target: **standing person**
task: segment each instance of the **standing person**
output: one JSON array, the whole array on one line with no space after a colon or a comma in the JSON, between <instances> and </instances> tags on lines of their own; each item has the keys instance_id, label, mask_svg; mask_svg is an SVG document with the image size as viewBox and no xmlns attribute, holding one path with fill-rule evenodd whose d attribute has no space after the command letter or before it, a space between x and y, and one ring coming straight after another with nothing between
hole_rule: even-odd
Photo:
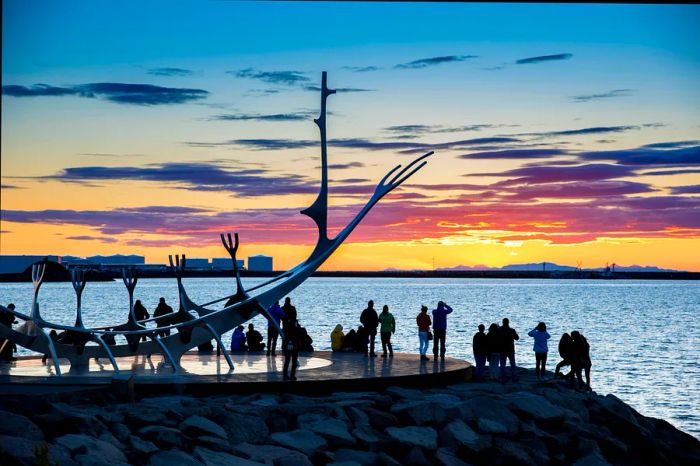
<instances>
[{"instance_id":1,"label":"standing person","mask_svg":"<svg viewBox=\"0 0 700 466\"><path fill-rule=\"evenodd\" d=\"M506 380L506 374L505 370L506 364L506 360L510 361L511 378L513 382L517 382L515 356L515 347L514 342L519 339L517 332L509 326L509 319L503 318L502 325L499 330L501 347L500 350L500 364L501 380L504 384Z\"/></svg>"},{"instance_id":2,"label":"standing person","mask_svg":"<svg viewBox=\"0 0 700 466\"><path fill-rule=\"evenodd\" d=\"M296 380L295 376L298 363L298 359L301 343L301 331L298 321L287 320L284 332L283 344L284 362L283 376L284 380L290 379L288 372L290 363L291 361L291 380Z\"/></svg>"},{"instance_id":3,"label":"standing person","mask_svg":"<svg viewBox=\"0 0 700 466\"><path fill-rule=\"evenodd\" d=\"M489 378L494 381L499 379L500 349L500 331L499 327L496 323L492 323L489 328L486 339L489 363Z\"/></svg>"},{"instance_id":4,"label":"standing person","mask_svg":"<svg viewBox=\"0 0 700 466\"><path fill-rule=\"evenodd\" d=\"M331 347L333 352L337 352L342 350L344 345L344 340L345 336L343 332L343 327L339 323L330 334L331 342Z\"/></svg>"},{"instance_id":5,"label":"standing person","mask_svg":"<svg viewBox=\"0 0 700 466\"><path fill-rule=\"evenodd\" d=\"M149 319L150 315L145 307L140 300L136 300L134 304L134 311L135 317L138 322ZM146 335L143 335L141 341L147 341ZM131 316L128 317L131 319Z\"/></svg>"},{"instance_id":6,"label":"standing person","mask_svg":"<svg viewBox=\"0 0 700 466\"><path fill-rule=\"evenodd\" d=\"M428 310L427 306L423 305L421 308L420 312L416 318L416 322L418 327L420 359L423 360L429 360L429 357L426 356L429 344L428 335L432 322L430 317L427 312Z\"/></svg>"},{"instance_id":7,"label":"standing person","mask_svg":"<svg viewBox=\"0 0 700 466\"><path fill-rule=\"evenodd\" d=\"M275 356L275 352L279 335L278 328L285 314L277 300L273 305L268 308L268 316L267 344L267 356Z\"/></svg>"},{"instance_id":8,"label":"standing person","mask_svg":"<svg viewBox=\"0 0 700 466\"><path fill-rule=\"evenodd\" d=\"M373 307L374 303L370 300L366 309L361 312L360 321L367 332L369 343L369 357L375 357L377 356L374 350L377 331L377 328L379 324L379 320L377 312Z\"/></svg>"},{"instance_id":9,"label":"standing person","mask_svg":"<svg viewBox=\"0 0 700 466\"><path fill-rule=\"evenodd\" d=\"M170 314L174 313L173 309L165 302L165 297L160 297L158 305L154 311L153 316L155 318L161 317ZM166 327L170 325L168 317L162 319L156 320L157 327ZM158 333L159 336L166 336L170 335L170 330L166 330Z\"/></svg>"},{"instance_id":10,"label":"standing person","mask_svg":"<svg viewBox=\"0 0 700 466\"><path fill-rule=\"evenodd\" d=\"M445 340L446 340L447 319L447 315L453 312L453 309L448 305L442 301L439 300L437 308L432 311L433 317L433 327L434 335L433 350L435 361L437 361L438 355L438 348L440 352L440 357L443 362L445 358L446 348Z\"/></svg>"},{"instance_id":11,"label":"standing person","mask_svg":"<svg viewBox=\"0 0 700 466\"><path fill-rule=\"evenodd\" d=\"M568 333L564 333L561 338L558 345L558 351L562 360L562 361L557 364L555 368L555 372L554 376L557 377L560 375L560 371L562 367L567 366L571 366L571 347L572 341L571 337Z\"/></svg>"},{"instance_id":12,"label":"standing person","mask_svg":"<svg viewBox=\"0 0 700 466\"><path fill-rule=\"evenodd\" d=\"M572 373L571 382L573 386L573 376L574 374L578 382L579 389L584 389L584 384L582 378L582 371L585 370L586 378L585 388L590 389L590 369L591 365L590 354L590 347L586 338L577 331L572 331L571 335L572 340L571 349Z\"/></svg>"},{"instance_id":13,"label":"standing person","mask_svg":"<svg viewBox=\"0 0 700 466\"><path fill-rule=\"evenodd\" d=\"M380 331L383 353L382 357L387 358L387 346L389 351L389 357L393 358L393 348L391 342L391 336L395 331L395 321L394 316L390 313L387 305L384 305L382 312L379 316L379 320L381 324Z\"/></svg>"},{"instance_id":14,"label":"standing person","mask_svg":"<svg viewBox=\"0 0 700 466\"><path fill-rule=\"evenodd\" d=\"M282 309L284 316L282 320L283 324L283 331L286 331L286 326L288 323L291 324L297 320L297 311L295 307L291 303L291 299L288 297L286 297Z\"/></svg>"},{"instance_id":15,"label":"standing person","mask_svg":"<svg viewBox=\"0 0 700 466\"><path fill-rule=\"evenodd\" d=\"M536 360L536 376L539 380L540 377L544 378L548 349L548 344L547 340L551 338L549 333L546 330L546 324L540 321L536 328L527 333L528 335L534 339L533 351L535 352Z\"/></svg>"},{"instance_id":16,"label":"standing person","mask_svg":"<svg viewBox=\"0 0 700 466\"><path fill-rule=\"evenodd\" d=\"M486 360L487 359L488 351L487 335L484 333L485 329L485 325L481 324L478 327L478 332L473 337L473 350L476 366L476 378L481 381L484 377Z\"/></svg>"}]
</instances>

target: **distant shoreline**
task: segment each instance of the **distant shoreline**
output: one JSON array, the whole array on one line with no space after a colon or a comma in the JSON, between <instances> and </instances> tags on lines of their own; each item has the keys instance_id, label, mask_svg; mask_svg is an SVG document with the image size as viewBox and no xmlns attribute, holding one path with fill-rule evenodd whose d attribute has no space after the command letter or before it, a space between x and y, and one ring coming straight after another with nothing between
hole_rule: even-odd
<instances>
[{"instance_id":1,"label":"distant shoreline","mask_svg":"<svg viewBox=\"0 0 700 466\"><path fill-rule=\"evenodd\" d=\"M311 277L356 278L474 278L497 279L579 279L612 280L700 280L700 272L623 272L607 273L600 271L537 271L469 270L457 271L453 270L445 271L441 270L431 271L405 271L317 271ZM202 278L233 277L233 272L229 270L220 271L206 270L191 270L184 273L185 277ZM87 280L94 281L109 281L121 278L121 273L114 271L90 271ZM30 274L26 272L21 274L0 274L0 283L17 282L31 282ZM173 278L172 273L157 271L138 271L138 278ZM250 271L241 271L241 277L275 277L284 271L261 272ZM70 281L70 277L66 274L55 273L45 281Z\"/></svg>"}]
</instances>

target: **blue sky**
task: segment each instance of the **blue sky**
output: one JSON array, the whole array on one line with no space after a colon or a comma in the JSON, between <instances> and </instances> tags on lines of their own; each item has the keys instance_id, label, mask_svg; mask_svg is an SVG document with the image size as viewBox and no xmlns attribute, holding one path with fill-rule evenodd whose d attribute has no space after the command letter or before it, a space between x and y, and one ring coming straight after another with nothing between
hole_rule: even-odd
<instances>
[{"instance_id":1,"label":"blue sky","mask_svg":"<svg viewBox=\"0 0 700 466\"><path fill-rule=\"evenodd\" d=\"M696 238L700 227L682 219L696 217L700 132L700 6L633 5L226 2L91 2L7 1L3 2L2 205L4 219L3 249L26 252L35 219L44 219L58 248L99 253L128 246L144 248L145 254L160 258L177 240L208 251L207 230L174 237L166 224L147 232L135 227L124 228L112 242L99 241L94 229L109 228L76 219L80 212L109 212L125 207L152 212L152 206L183 206L221 213L234 207L242 216L284 205L297 210L309 201L317 171L317 130L311 121L318 109L320 71L329 71L329 85L340 90L329 102L329 136L339 195L333 202L349 211L358 206L361 191L393 165L426 148L438 153L422 173L412 201L395 199L397 232L367 228L353 237L360 241L501 245L521 243L524 230L543 245L579 244L583 251L610 237ZM532 203L524 217L543 215L547 220L473 222L463 217L474 208L486 216L515 201ZM610 205L595 205L602 215L625 204L625 226L600 230L600 220L567 211L572 202L585 209L604 197ZM495 265L514 253L513 248L482 255ZM549 179L551 168L561 173L569 166L582 178ZM506 180L499 173L518 175L520 170L540 170L537 176ZM279 244L283 239L257 231L261 244ZM566 225L566 234L551 235L549 222ZM651 207L658 224L637 219ZM531 253L549 261L554 247ZM301 243L306 231L300 226L294 241ZM632 208L638 198L648 205ZM76 230L68 237L60 228Z\"/></svg>"}]
</instances>

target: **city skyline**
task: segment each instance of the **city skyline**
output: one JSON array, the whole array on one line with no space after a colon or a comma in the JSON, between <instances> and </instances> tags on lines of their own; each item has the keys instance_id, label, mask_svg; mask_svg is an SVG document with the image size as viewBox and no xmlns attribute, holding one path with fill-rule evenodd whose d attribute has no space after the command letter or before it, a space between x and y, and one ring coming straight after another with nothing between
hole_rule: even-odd
<instances>
[{"instance_id":1,"label":"city skyline","mask_svg":"<svg viewBox=\"0 0 700 466\"><path fill-rule=\"evenodd\" d=\"M423 269L536 262L599 267L611 263L700 271L700 261L687 251L700 250L700 45L699 6L627 5L370 4L208 2L198 6L155 2L139 6L140 15L131 14L135 4L112 5L109 18L90 2L79 2L70 11L50 2L3 3L2 196L2 254L32 254L59 250L75 256L122 253L146 255L147 262L166 262L167 254L184 253L193 257L221 257L219 232L240 232L242 258L254 252L274 256L276 268L285 269L304 258L313 245L316 226L298 211L312 203L318 189L320 142L312 119L318 115L320 72L329 71L329 86L340 91L329 99L330 223L338 228L355 214L385 170L426 150L435 150L431 164L380 204L322 269L331 270Z\"/></svg>"}]
</instances>

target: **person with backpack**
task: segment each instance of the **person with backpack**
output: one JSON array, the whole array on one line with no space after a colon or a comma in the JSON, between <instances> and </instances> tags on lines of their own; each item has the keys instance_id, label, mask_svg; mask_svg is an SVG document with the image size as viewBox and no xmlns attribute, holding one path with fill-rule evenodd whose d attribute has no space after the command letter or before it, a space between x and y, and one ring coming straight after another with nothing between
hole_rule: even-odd
<instances>
[{"instance_id":1,"label":"person with backpack","mask_svg":"<svg viewBox=\"0 0 700 466\"><path fill-rule=\"evenodd\" d=\"M555 378L560 376L561 368L567 366L571 366L571 348L572 341L571 337L568 333L564 333L561 338L558 345L558 350L559 354L562 359L555 367Z\"/></svg>"},{"instance_id":2,"label":"person with backpack","mask_svg":"<svg viewBox=\"0 0 700 466\"><path fill-rule=\"evenodd\" d=\"M426 356L429 344L429 333L432 322L430 317L427 313L428 309L424 304L421 308L420 312L416 318L416 322L418 327L420 360L429 360L430 358Z\"/></svg>"},{"instance_id":3,"label":"person with backpack","mask_svg":"<svg viewBox=\"0 0 700 466\"><path fill-rule=\"evenodd\" d=\"M447 315L453 312L453 309L448 305L442 301L439 301L437 308L432 311L433 317L433 329L434 333L433 350L435 361L437 361L438 355L438 349L441 360L445 361L446 345Z\"/></svg>"}]
</instances>

